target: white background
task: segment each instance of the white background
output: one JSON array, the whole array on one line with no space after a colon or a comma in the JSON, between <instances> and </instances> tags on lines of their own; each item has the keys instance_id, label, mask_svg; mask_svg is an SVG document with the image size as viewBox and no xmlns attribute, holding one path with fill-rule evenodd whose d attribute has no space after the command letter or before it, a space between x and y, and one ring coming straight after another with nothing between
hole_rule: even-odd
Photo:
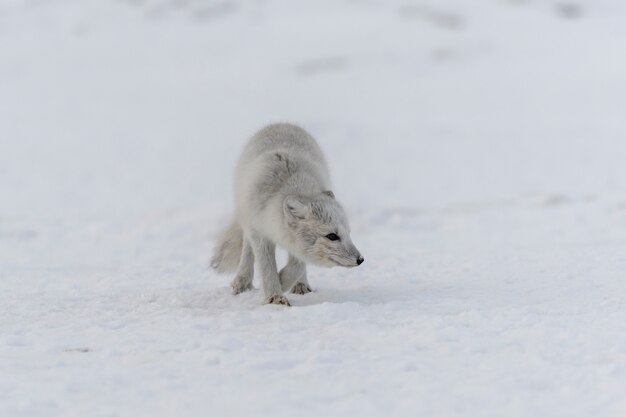
<instances>
[{"instance_id":1,"label":"white background","mask_svg":"<svg viewBox=\"0 0 626 417\"><path fill-rule=\"evenodd\" d=\"M5 416L433 416L623 416L626 412L626 27L626 5L621 1L381 1L156 1L0 0L0 415ZM330 163L337 197L350 213L354 241L367 260L354 270L310 268L309 277L315 293L289 297L294 307L264 306L259 289L236 297L229 294L229 278L207 269L216 236L232 212L232 168L242 146L255 130L272 121L295 121L316 136Z\"/></svg>"}]
</instances>

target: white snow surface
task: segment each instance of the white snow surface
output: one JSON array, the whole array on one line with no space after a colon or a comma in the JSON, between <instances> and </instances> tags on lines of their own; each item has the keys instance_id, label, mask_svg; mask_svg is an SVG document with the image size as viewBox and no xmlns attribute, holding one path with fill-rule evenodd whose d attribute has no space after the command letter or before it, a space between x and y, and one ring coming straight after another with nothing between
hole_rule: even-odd
<instances>
[{"instance_id":1,"label":"white snow surface","mask_svg":"<svg viewBox=\"0 0 626 417\"><path fill-rule=\"evenodd\" d=\"M520 1L386 1L380 0L318 1L158 1L0 0L0 417L45 416L551 416L626 416L626 5L622 0ZM216 236L232 211L232 170L241 147L255 130L272 121L295 121L315 135L328 156L337 197L350 213L353 240L367 259L359 269L308 269L314 293L289 296L293 308L263 305L260 289L237 296L229 294L229 278L207 268Z\"/></svg>"}]
</instances>

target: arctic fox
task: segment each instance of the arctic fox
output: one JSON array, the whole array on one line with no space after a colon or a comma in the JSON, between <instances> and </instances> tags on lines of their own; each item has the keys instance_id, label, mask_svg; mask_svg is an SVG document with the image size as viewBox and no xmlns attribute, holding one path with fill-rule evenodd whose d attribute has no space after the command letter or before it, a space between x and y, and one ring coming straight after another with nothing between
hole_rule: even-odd
<instances>
[{"instance_id":1,"label":"arctic fox","mask_svg":"<svg viewBox=\"0 0 626 417\"><path fill-rule=\"evenodd\" d=\"M327 164L321 150L313 137L301 128L290 124L272 124L262 129L253 136L244 149L236 168L235 177L235 215L230 225L223 231L210 264L220 272L237 271L231 285L233 293L237 294L251 289L255 266L260 276L266 303L290 305L283 293L291 289L292 293L301 294L312 292L307 279L305 262L326 267L340 266L356 267L365 261L350 239L350 231L345 213L331 190ZM276 244L288 251L288 261L285 267L277 271L275 252Z\"/></svg>"}]
</instances>

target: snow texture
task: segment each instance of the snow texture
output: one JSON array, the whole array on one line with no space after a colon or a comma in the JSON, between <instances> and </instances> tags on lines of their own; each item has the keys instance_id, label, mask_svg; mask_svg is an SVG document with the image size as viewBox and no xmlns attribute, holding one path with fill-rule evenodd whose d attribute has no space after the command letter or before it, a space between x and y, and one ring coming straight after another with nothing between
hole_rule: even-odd
<instances>
[{"instance_id":1,"label":"snow texture","mask_svg":"<svg viewBox=\"0 0 626 417\"><path fill-rule=\"evenodd\" d=\"M626 81L626 6L622 0L330 1L158 1L0 0L0 416L273 416L626 416ZM355 243L367 259L359 269L309 269L313 294L289 295L293 308L263 305L260 290L231 296L228 278L207 269L216 236L232 210L232 170L241 147L255 130L272 121L295 121L311 131L327 154L338 198L349 211Z\"/></svg>"}]
</instances>

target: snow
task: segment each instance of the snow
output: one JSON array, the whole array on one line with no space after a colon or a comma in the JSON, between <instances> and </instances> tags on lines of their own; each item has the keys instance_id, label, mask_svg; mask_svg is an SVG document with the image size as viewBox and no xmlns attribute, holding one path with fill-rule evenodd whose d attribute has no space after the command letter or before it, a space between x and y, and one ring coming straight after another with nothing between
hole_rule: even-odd
<instances>
[{"instance_id":1,"label":"snow","mask_svg":"<svg viewBox=\"0 0 626 417\"><path fill-rule=\"evenodd\" d=\"M622 1L327 1L32 1L0 0L0 416L384 416L623 416L626 412L626 184L624 6ZM330 162L337 196L350 213L353 239L367 260L357 269L309 269L314 294L288 296L294 307L264 306L259 289L236 297L229 294L229 278L207 269L216 236L232 209L231 173L239 151L251 133L270 121L296 121L316 135Z\"/></svg>"}]
</instances>

